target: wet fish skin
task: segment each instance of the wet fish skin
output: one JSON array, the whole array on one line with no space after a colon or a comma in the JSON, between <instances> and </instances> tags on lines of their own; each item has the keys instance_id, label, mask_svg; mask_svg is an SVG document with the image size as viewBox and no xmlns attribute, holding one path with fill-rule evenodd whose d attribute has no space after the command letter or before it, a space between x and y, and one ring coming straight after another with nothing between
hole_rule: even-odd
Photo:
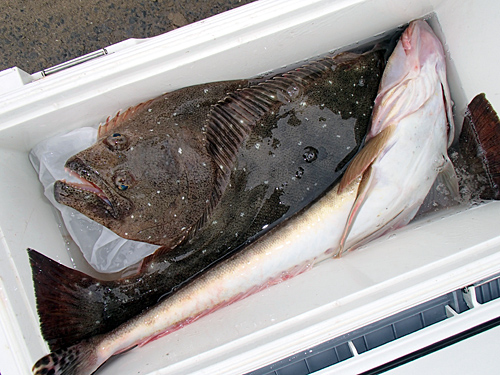
<instances>
[{"instance_id":1,"label":"wet fish skin","mask_svg":"<svg viewBox=\"0 0 500 375\"><path fill-rule=\"evenodd\" d=\"M208 202L212 200L217 166L207 149L206 133L203 129L210 108L229 92L249 86L249 80L211 83L185 88L164 95L131 108L107 122L99 128L98 140L93 146L78 153L67 161L66 168L100 188L103 192L97 195L88 187L57 181L54 188L54 195L57 201L76 209L125 238L152 243L173 248L182 241L208 210Z\"/></svg>"},{"instance_id":2,"label":"wet fish skin","mask_svg":"<svg viewBox=\"0 0 500 375\"><path fill-rule=\"evenodd\" d=\"M427 23L420 19L411 23L403 34L387 64L375 102L372 123L363 149L349 166L342 180L340 190L355 178L362 176L361 187L351 213L337 255L340 255L347 246L347 241L367 240L366 227L358 216L364 209L374 213L376 217L373 228L375 235L406 225L415 216L439 174L454 198L459 198L458 182L453 165L447 154L447 148L453 142L454 132L454 124L452 114L452 102L446 78L446 65L444 52L441 43ZM369 221L374 219L365 216Z\"/></svg>"},{"instance_id":3,"label":"wet fish skin","mask_svg":"<svg viewBox=\"0 0 500 375\"><path fill-rule=\"evenodd\" d=\"M210 215L210 220L190 239L165 252L159 251L144 261L140 273L115 280L100 280L67 268L34 251L29 251L32 268L39 316L43 335L52 350L56 350L100 333L108 332L174 292L198 274L254 239L276 222L292 215L322 193L340 177L361 144L369 124L369 118L384 66L383 51L379 49L361 55L349 53L330 57L320 62L319 68L307 65L296 71L285 73L287 82L298 81L303 89L288 102L274 100L265 117L259 121L239 149L228 183L219 202ZM189 101L205 93L203 85L187 90L189 94L181 108L173 107L176 113L193 113L200 117L198 103ZM246 91L241 90L231 95L244 95L246 100L253 95L262 95L267 79L263 79L264 84L251 84ZM76 323L66 326L60 324L59 319L67 320L69 316L77 316ZM273 90L264 91L266 97L277 92L276 86L281 81L271 78ZM220 96L228 83L223 83L211 89L217 89ZM226 106L234 105L235 101L215 104L223 110ZM333 68L319 71L326 63ZM288 95L287 84L281 97ZM67 304L69 293L72 303ZM54 288L55 283L64 287Z\"/></svg>"},{"instance_id":4,"label":"wet fish skin","mask_svg":"<svg viewBox=\"0 0 500 375\"><path fill-rule=\"evenodd\" d=\"M444 171L447 145L453 133L448 131L447 106L451 105L445 91L446 80L442 81L440 72L429 66L429 59L417 55L414 62L423 62L421 73L412 78L416 87L422 77L425 84L431 83L430 95L417 95L423 102L405 101L405 95L399 95L392 105L400 119L396 122L373 122L378 129L350 165L341 182L308 208L271 230L241 251L213 267L167 299L108 334L96 336L69 348L48 355L35 364L34 371L36 375L59 366L56 373L64 374L65 370L59 359L77 353L78 359L71 364L74 375L91 374L112 355L159 336L165 332L258 290L281 279L302 272L324 258L352 247L369 237L383 233L389 228L402 225L414 215L415 208L427 193L438 173ZM417 47L421 40L437 40L428 26L415 20L403 34L401 48ZM403 54L398 49L390 67L395 69L399 63L405 63ZM441 62L444 57L441 48L432 52L435 62ZM403 90L413 99L412 92L406 85ZM394 192L402 194L402 199L395 199ZM381 93L386 88L382 82ZM416 193L409 189L419 189Z\"/></svg>"},{"instance_id":5,"label":"wet fish skin","mask_svg":"<svg viewBox=\"0 0 500 375\"><path fill-rule=\"evenodd\" d=\"M343 190L342 194L338 194L338 185L309 208L276 227L247 247L226 260L216 265L167 299L107 334L95 336L71 347L54 352L39 360L33 367L33 374L40 375L45 371L54 369L55 374L87 375L92 373L113 355L161 336L167 330L173 330L206 314L277 282L305 271L318 261L329 256L340 240L341 230L332 230L332 228L343 228L351 207L355 200L360 180L359 177ZM76 362L65 362L61 359L70 356L77 357Z\"/></svg>"},{"instance_id":6,"label":"wet fish skin","mask_svg":"<svg viewBox=\"0 0 500 375\"><path fill-rule=\"evenodd\" d=\"M256 82L247 80L213 83L180 89L136 106L108 121L99 128L98 140L94 145L70 158L65 167L81 178L83 185L57 181L53 187L56 201L76 209L124 238L156 244L165 248L174 248L202 227L223 196L228 183L228 177L244 142L248 138L246 147L267 135L275 122L289 118L290 124L302 122L301 113L317 107L327 98L326 110L336 108L343 118L354 117L363 105L353 105L354 100L342 99L340 94L335 102L333 95L325 95L325 87L315 92L308 86L320 83L317 78L335 76L334 72L324 74L333 63L304 67L302 74L292 73L287 81L266 80L260 91L254 86L250 92L244 90ZM349 63L358 55L345 54L336 57L335 64ZM357 123L358 145L364 135L364 127ZM243 125L227 123L227 117L238 117ZM299 98L308 98L304 107L298 108ZM349 154L354 155L357 148L353 147ZM364 109L367 119L370 110ZM331 86L334 90L337 86L336 81ZM266 164L274 164L267 159ZM313 112L316 118L321 116Z\"/></svg>"}]
</instances>

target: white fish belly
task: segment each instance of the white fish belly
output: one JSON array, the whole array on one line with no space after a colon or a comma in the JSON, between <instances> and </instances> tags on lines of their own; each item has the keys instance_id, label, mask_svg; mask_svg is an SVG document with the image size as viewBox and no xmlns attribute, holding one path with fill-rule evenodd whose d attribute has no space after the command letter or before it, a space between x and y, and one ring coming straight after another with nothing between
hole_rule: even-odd
<instances>
[{"instance_id":1,"label":"white fish belly","mask_svg":"<svg viewBox=\"0 0 500 375\"><path fill-rule=\"evenodd\" d=\"M367 236L367 233L374 232L390 223L390 228L396 228L404 225L412 219L431 188L447 156L447 121L440 89L417 111L407 116L401 120L393 136L394 142L372 167L373 186L369 192L368 197L361 207L347 241L347 247L352 246Z\"/></svg>"}]
</instances>

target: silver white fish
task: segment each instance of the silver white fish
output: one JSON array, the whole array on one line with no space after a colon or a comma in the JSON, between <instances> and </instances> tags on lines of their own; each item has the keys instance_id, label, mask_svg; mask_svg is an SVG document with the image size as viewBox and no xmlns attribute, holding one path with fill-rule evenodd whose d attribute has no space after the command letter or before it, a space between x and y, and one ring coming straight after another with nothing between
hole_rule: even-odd
<instances>
[{"instance_id":1,"label":"silver white fish","mask_svg":"<svg viewBox=\"0 0 500 375\"><path fill-rule=\"evenodd\" d=\"M356 201L351 211L337 254L353 245L371 238L369 230L378 236L390 230L406 225L415 215L439 174L453 196L458 197L458 184L454 168L447 154L447 148L452 144L455 132L452 111L452 101L446 77L446 63L442 45L428 24L421 19L411 23L402 35L386 66L375 102L371 126L366 138L366 144L347 169L340 186L340 190L359 176L363 177Z\"/></svg>"},{"instance_id":2,"label":"silver white fish","mask_svg":"<svg viewBox=\"0 0 500 375\"><path fill-rule=\"evenodd\" d=\"M454 172L446 150L453 139L453 124L443 48L427 23L421 20L412 22L404 33L388 63L375 104L372 124L366 144L350 165L341 182L308 208L269 232L241 251L210 269L170 297L109 333L97 336L68 348L51 353L37 362L33 368L34 375L47 373L84 375L92 373L112 356L176 329L197 318L275 283L307 270L315 263L332 255L337 255L367 239L383 233L392 228L402 226L413 218L439 173L444 172L453 180ZM456 180L449 185L456 188Z\"/></svg>"}]
</instances>

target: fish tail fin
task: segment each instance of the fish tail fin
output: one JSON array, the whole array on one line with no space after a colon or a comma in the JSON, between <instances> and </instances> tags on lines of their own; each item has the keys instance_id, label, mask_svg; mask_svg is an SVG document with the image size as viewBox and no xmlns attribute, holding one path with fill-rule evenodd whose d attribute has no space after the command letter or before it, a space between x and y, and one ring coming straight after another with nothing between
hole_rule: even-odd
<instances>
[{"instance_id":1,"label":"fish tail fin","mask_svg":"<svg viewBox=\"0 0 500 375\"><path fill-rule=\"evenodd\" d=\"M70 346L97 333L95 329L96 325L103 321L103 310L102 298L98 292L98 286L105 283L91 277L78 271L64 266L52 260L40 253L32 249L28 249L28 253L32 270L33 279L41 330L43 336L52 350Z\"/></svg>"},{"instance_id":2,"label":"fish tail fin","mask_svg":"<svg viewBox=\"0 0 500 375\"><path fill-rule=\"evenodd\" d=\"M464 167L471 175L475 175L483 181L487 181L486 185L482 183L478 185L481 186L480 199L500 199L500 154L499 150L500 140L500 121L497 114L483 93L476 96L468 106L465 115L462 131L460 137L459 145L460 153L465 160Z\"/></svg>"},{"instance_id":3,"label":"fish tail fin","mask_svg":"<svg viewBox=\"0 0 500 375\"><path fill-rule=\"evenodd\" d=\"M43 375L47 374L60 375L86 375L91 373L96 370L99 365L97 362L96 348L88 341L84 341L80 343L64 349L62 349L52 352L41 358L33 365L32 369L33 375Z\"/></svg>"}]
</instances>

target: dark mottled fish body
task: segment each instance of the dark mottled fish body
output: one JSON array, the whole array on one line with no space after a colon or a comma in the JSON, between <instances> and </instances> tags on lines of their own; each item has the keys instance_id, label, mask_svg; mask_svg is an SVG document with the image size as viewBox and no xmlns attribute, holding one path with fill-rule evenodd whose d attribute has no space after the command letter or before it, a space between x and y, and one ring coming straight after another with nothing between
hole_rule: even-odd
<instances>
[{"instance_id":1,"label":"dark mottled fish body","mask_svg":"<svg viewBox=\"0 0 500 375\"><path fill-rule=\"evenodd\" d=\"M214 186L221 181L216 181L217 167L208 149L206 129L208 115L213 105L228 93L249 85L248 80L212 83L181 89L132 107L100 126L97 141L93 146L76 154L67 161L66 166L75 176L79 176L83 184L75 184L56 180L54 196L57 201L74 208L125 238L161 245L172 248L182 241L196 225L200 225L205 214L215 202Z\"/></svg>"},{"instance_id":2,"label":"dark mottled fish body","mask_svg":"<svg viewBox=\"0 0 500 375\"><path fill-rule=\"evenodd\" d=\"M41 375L49 371L63 375L89 375L114 355L157 338L220 308L269 286L305 271L317 262L350 249L367 240L404 225L412 219L439 175L447 180L451 191L458 194L458 187L455 174L447 155L448 146L453 142L454 132L450 94L446 78L445 54L439 40L425 21L416 19L405 30L392 55L382 78L366 143L347 168L340 181L334 184L303 210L273 228L239 251L214 265L171 295L110 332L93 337L49 354L38 361L33 368L34 374Z\"/></svg>"},{"instance_id":3,"label":"dark mottled fish body","mask_svg":"<svg viewBox=\"0 0 500 375\"><path fill-rule=\"evenodd\" d=\"M181 90L161 98L164 113L171 114L163 117L152 102L141 107L143 120L152 115L151 121L170 124L173 130L164 130L164 134L171 134L167 143L157 138L158 144L169 145L171 154L177 156L177 167L184 162L185 150L198 148L196 143L188 147L184 139L172 140L174 132L196 133L207 142L207 151L201 150L197 155L202 167L209 165L206 155L211 157L213 175L207 181L216 184L216 191L197 190L195 196L178 200L178 206L197 200L200 204L190 211L190 222L178 223L184 228L196 228L194 234L187 229L173 242L178 245L173 249L168 245L145 261L140 273L136 276L114 281L100 281L75 271L70 271L34 251L30 253L43 335L53 350L101 332L106 332L152 305L216 262L230 254L278 220L294 214L336 181L361 144L369 123L369 117L384 65L383 50L358 55L349 53L323 59L293 71L256 84L244 81L204 85ZM129 148L132 137L131 114L125 111L118 127L111 120L100 139L98 147L111 161L131 157L109 146L121 143L120 136L126 135ZM77 312L80 323L63 327L55 323L54 315L66 320ZM67 294L78 295L85 307L78 304L66 304ZM149 200L144 204L126 198L131 207L148 207ZM97 157L85 151L72 159L88 159ZM110 206L99 197L95 198L105 212ZM135 194L135 183L130 184L125 193ZM209 100L204 95L206 90L218 93ZM191 182L187 176L180 184L189 187ZM195 181L195 185L206 184L202 177ZM54 291L53 283L65 284ZM198 175L211 174L202 168ZM135 144L133 152L137 152L140 146ZM156 197L154 188L148 195ZM153 136L149 144L156 142ZM111 173L109 178L117 177Z\"/></svg>"}]
</instances>

